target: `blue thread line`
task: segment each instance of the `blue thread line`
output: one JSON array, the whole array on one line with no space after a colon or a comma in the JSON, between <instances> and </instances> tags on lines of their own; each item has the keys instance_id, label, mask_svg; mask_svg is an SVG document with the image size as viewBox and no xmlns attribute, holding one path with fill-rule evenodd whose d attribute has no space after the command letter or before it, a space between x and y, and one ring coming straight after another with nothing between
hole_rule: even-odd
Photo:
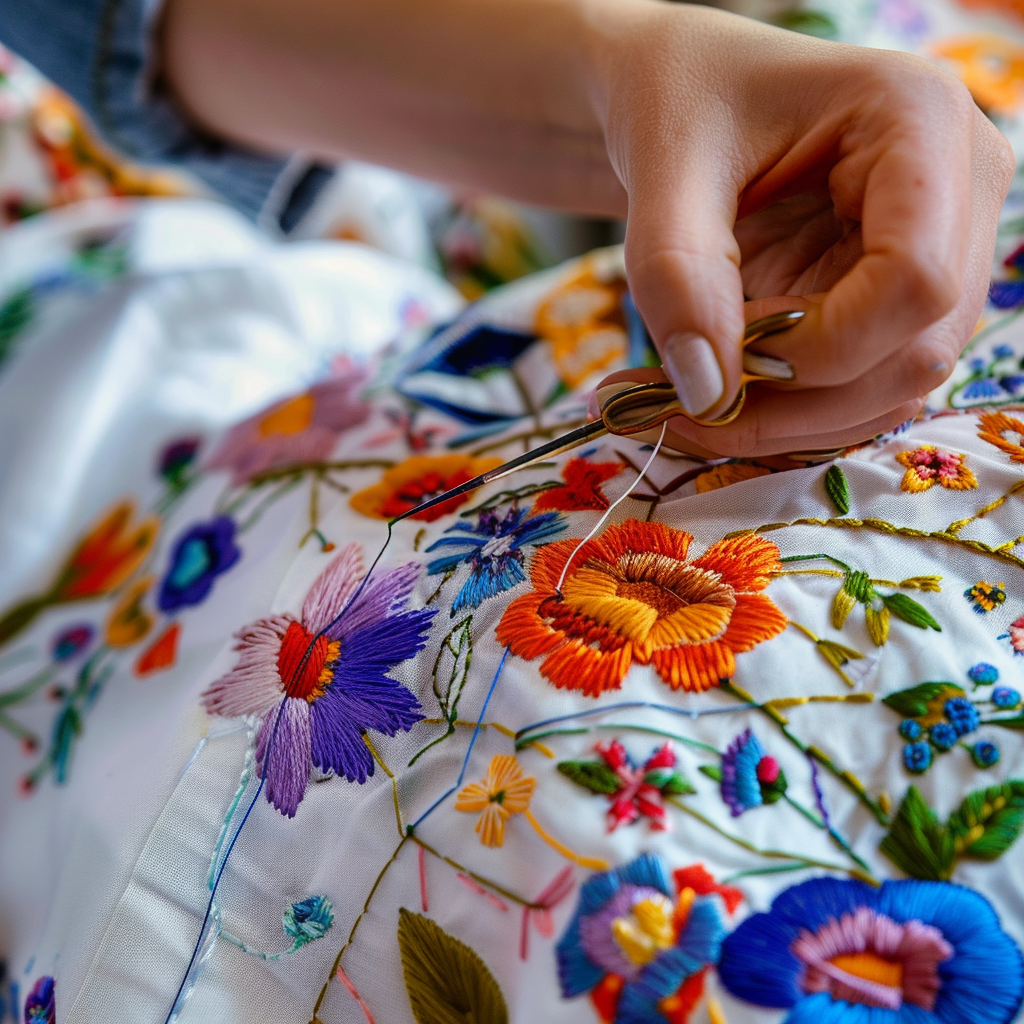
<instances>
[{"instance_id":1,"label":"blue thread line","mask_svg":"<svg viewBox=\"0 0 1024 1024\"><path fill-rule=\"evenodd\" d=\"M753 706L749 704L740 704L721 707L688 710L656 703L639 701L640 702L622 702L588 710L542 720L524 727L514 734L517 742L526 734L537 729L567 721L602 715L617 710L645 708L663 711L678 716L694 719L709 715L732 713L738 710L748 710Z\"/></svg>"},{"instance_id":2,"label":"blue thread line","mask_svg":"<svg viewBox=\"0 0 1024 1024\"><path fill-rule=\"evenodd\" d=\"M412 833L436 808L461 786L465 776L472 751L478 736L482 728L482 722L490 700L493 694L509 653L510 648L506 647L490 685L469 743L459 775L455 783L446 791L408 828Z\"/></svg>"}]
</instances>

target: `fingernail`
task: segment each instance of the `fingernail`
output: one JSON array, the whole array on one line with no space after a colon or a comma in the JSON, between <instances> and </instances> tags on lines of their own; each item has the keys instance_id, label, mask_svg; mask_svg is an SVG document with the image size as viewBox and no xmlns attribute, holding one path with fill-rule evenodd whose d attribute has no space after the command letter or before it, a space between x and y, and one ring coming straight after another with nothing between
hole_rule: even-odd
<instances>
[{"instance_id":1,"label":"fingernail","mask_svg":"<svg viewBox=\"0 0 1024 1024\"><path fill-rule=\"evenodd\" d=\"M743 358L744 368L748 373L778 381L792 381L795 377L795 372L792 365L787 361L778 357L746 351Z\"/></svg>"},{"instance_id":2,"label":"fingernail","mask_svg":"<svg viewBox=\"0 0 1024 1024\"><path fill-rule=\"evenodd\" d=\"M674 335L665 345L664 360L664 371L675 386L684 409L692 416L701 416L721 400L724 389L724 379L713 348L706 339L694 333Z\"/></svg>"}]
</instances>

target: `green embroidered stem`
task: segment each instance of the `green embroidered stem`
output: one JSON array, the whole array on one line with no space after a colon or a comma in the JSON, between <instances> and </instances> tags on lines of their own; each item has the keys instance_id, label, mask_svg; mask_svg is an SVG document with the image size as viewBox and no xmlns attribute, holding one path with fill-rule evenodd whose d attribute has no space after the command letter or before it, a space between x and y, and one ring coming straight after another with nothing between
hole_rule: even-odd
<instances>
[{"instance_id":1,"label":"green embroidered stem","mask_svg":"<svg viewBox=\"0 0 1024 1024\"><path fill-rule=\"evenodd\" d=\"M0 728L8 732L18 740L26 744L26 748L31 752L35 750L39 741L37 736L8 715L6 712L0 711Z\"/></svg>"},{"instance_id":2,"label":"green embroidered stem","mask_svg":"<svg viewBox=\"0 0 1024 1024\"><path fill-rule=\"evenodd\" d=\"M244 520L240 521L238 525L238 533L242 533L254 526L265 511L278 500L301 484L302 480L301 475L294 475L284 480L282 484L260 499Z\"/></svg>"},{"instance_id":3,"label":"green embroidered stem","mask_svg":"<svg viewBox=\"0 0 1024 1024\"><path fill-rule=\"evenodd\" d=\"M746 877L777 874L804 870L814 865L801 861L792 863L745 870L736 872L725 877L720 881L720 885L730 885Z\"/></svg>"},{"instance_id":4,"label":"green embroidered stem","mask_svg":"<svg viewBox=\"0 0 1024 1024\"><path fill-rule=\"evenodd\" d=\"M534 743L551 736L584 734L595 730L618 731L630 731L654 735L674 740L687 746L720 756L720 751L713 746L678 734L652 727L630 724L608 723L587 727L564 729L554 729L521 738L516 741L517 752Z\"/></svg>"},{"instance_id":5,"label":"green embroidered stem","mask_svg":"<svg viewBox=\"0 0 1024 1024\"><path fill-rule=\"evenodd\" d=\"M428 853L447 864L454 869L512 902L529 909L542 909L542 905L523 898L495 882L471 870L453 859L441 853L412 832L408 832L407 837Z\"/></svg>"},{"instance_id":6,"label":"green embroidered stem","mask_svg":"<svg viewBox=\"0 0 1024 1024\"><path fill-rule=\"evenodd\" d=\"M965 526L983 518L989 513L1001 507L1008 499L1024 490L1024 480L1020 480L1013 485L1001 496L979 510L971 517L953 522L947 527L945 532L956 537ZM1019 543L1019 539L1010 546L1012 547ZM1004 548L1005 544L999 547Z\"/></svg>"},{"instance_id":7,"label":"green embroidered stem","mask_svg":"<svg viewBox=\"0 0 1024 1024\"><path fill-rule=\"evenodd\" d=\"M459 514L461 518L468 518L482 511L490 510L506 503L518 501L529 497L533 497L543 492L564 486L560 481L550 481L539 484L530 484L518 489L498 492L479 504ZM554 463L538 463L529 467L533 470L544 468L554 467Z\"/></svg>"},{"instance_id":8,"label":"green embroidered stem","mask_svg":"<svg viewBox=\"0 0 1024 1024\"><path fill-rule=\"evenodd\" d=\"M399 836L404 838L406 832L403 822L397 787L397 781L395 776L380 756L367 733L363 732L362 739L377 764L385 773L391 781L395 817Z\"/></svg>"},{"instance_id":9,"label":"green embroidered stem","mask_svg":"<svg viewBox=\"0 0 1024 1024\"><path fill-rule=\"evenodd\" d=\"M391 469L395 464L393 460L369 459L371 460L351 460L335 462L300 462L254 474L247 483L247 488L254 489L269 481L295 475L299 476L312 471L322 476L331 471L341 471L355 469Z\"/></svg>"},{"instance_id":10,"label":"green embroidered stem","mask_svg":"<svg viewBox=\"0 0 1024 1024\"><path fill-rule=\"evenodd\" d=\"M319 1012L327 993L331 981L336 975L344 954L353 942L359 925L368 912L370 905L375 894L389 869L396 861L406 842L413 838L410 834L405 834L377 876L367 896L361 911L355 920L346 941L339 951L332 965L327 982L323 986L313 1007L310 1024L319 1020Z\"/></svg>"},{"instance_id":11,"label":"green embroidered stem","mask_svg":"<svg viewBox=\"0 0 1024 1024\"><path fill-rule=\"evenodd\" d=\"M214 885L216 870L219 863L220 854L230 826L241 800L251 780L255 757L254 746L250 732L239 783L233 798L228 808L212 854L210 867L207 878L207 887L212 890Z\"/></svg>"},{"instance_id":12,"label":"green embroidered stem","mask_svg":"<svg viewBox=\"0 0 1024 1024\"><path fill-rule=\"evenodd\" d=\"M49 607L54 603L54 598L48 594L43 596L26 600L13 607L0 618L0 648L6 644L30 625L40 613Z\"/></svg>"},{"instance_id":13,"label":"green embroidered stem","mask_svg":"<svg viewBox=\"0 0 1024 1024\"><path fill-rule=\"evenodd\" d=\"M805 744L788 729L786 719L775 709L767 705L758 704L753 697L734 683L722 682L719 688L746 702L751 707L761 711L773 721L785 737L805 755L812 757L853 792L861 803L868 808L881 825L888 826L889 818L878 802L872 799L859 779L848 771L843 770L826 754L817 747Z\"/></svg>"},{"instance_id":14,"label":"green embroidered stem","mask_svg":"<svg viewBox=\"0 0 1024 1024\"><path fill-rule=\"evenodd\" d=\"M239 938L228 932L221 930L219 934L220 938L234 945L248 954L268 962L274 962L301 949L304 944L296 941L290 948L274 954L270 954L251 948Z\"/></svg>"},{"instance_id":15,"label":"green embroidered stem","mask_svg":"<svg viewBox=\"0 0 1024 1024\"><path fill-rule=\"evenodd\" d=\"M588 421L585 417L570 421L565 421L546 427L540 427L519 432L519 433L499 438L486 444L470 449L469 454L476 457L521 441L527 449L536 437L546 441L553 440L558 434L570 431L585 425ZM457 444L450 447L459 447Z\"/></svg>"},{"instance_id":16,"label":"green embroidered stem","mask_svg":"<svg viewBox=\"0 0 1024 1024\"><path fill-rule=\"evenodd\" d=\"M898 527L884 520L873 518L864 519L836 518L824 519L812 517L804 517L792 521L766 524L753 529L735 531L726 535L727 539L751 533L761 534L798 526L815 526L845 529L866 529L886 534L918 539L934 540L997 559L1024 570L1024 557L1015 556L1004 546L997 547L978 541L962 539L946 531L925 531L907 527Z\"/></svg>"},{"instance_id":17,"label":"green embroidered stem","mask_svg":"<svg viewBox=\"0 0 1024 1024\"><path fill-rule=\"evenodd\" d=\"M55 671L54 666L49 665L19 686L0 695L0 708L11 706L29 698L52 679Z\"/></svg>"},{"instance_id":18,"label":"green embroidered stem","mask_svg":"<svg viewBox=\"0 0 1024 1024\"><path fill-rule=\"evenodd\" d=\"M842 873L877 886L877 880L859 868L851 868L811 858L801 858L794 854L778 850L760 848L739 836L726 830L700 812L687 805L680 799L669 797L667 801L680 810L689 815L731 842L757 855L772 859L783 859L789 861L800 861L809 866Z\"/></svg>"}]
</instances>

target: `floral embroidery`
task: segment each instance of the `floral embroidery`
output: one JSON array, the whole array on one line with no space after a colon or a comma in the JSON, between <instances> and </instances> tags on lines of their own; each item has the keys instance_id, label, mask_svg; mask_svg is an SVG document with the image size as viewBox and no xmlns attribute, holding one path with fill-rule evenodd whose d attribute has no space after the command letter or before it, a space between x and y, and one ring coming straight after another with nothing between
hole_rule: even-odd
<instances>
[{"instance_id":1,"label":"floral embroidery","mask_svg":"<svg viewBox=\"0 0 1024 1024\"><path fill-rule=\"evenodd\" d=\"M894 458L907 468L900 485L902 491L913 493L919 493L929 490L936 482L946 489L957 490L975 489L979 485L975 476L965 464L967 456L943 451L931 445L923 445L917 449L898 453Z\"/></svg>"},{"instance_id":2,"label":"floral embroidery","mask_svg":"<svg viewBox=\"0 0 1024 1024\"><path fill-rule=\"evenodd\" d=\"M1014 688L1004 686L995 688L991 694L992 703L998 708L1002 710L1013 710L1019 707L1021 703L1021 695L1020 691Z\"/></svg>"},{"instance_id":3,"label":"floral embroidery","mask_svg":"<svg viewBox=\"0 0 1024 1024\"><path fill-rule=\"evenodd\" d=\"M418 567L411 563L368 583L338 623L334 621L356 590L363 569L358 545L346 546L317 578L306 597L299 620L285 613L258 620L237 633L238 664L205 691L200 699L207 712L226 716L253 715L261 719L256 744L257 764L266 784L266 797L280 812L292 818L304 795L313 767L362 783L375 772L373 759L361 736L368 729L391 736L411 728L421 717L419 703L410 691L388 675L388 670L422 650L434 610L411 611L405 608L418 576Z\"/></svg>"},{"instance_id":4,"label":"floral embroidery","mask_svg":"<svg viewBox=\"0 0 1024 1024\"><path fill-rule=\"evenodd\" d=\"M831 622L838 629L842 629L851 611L859 604L864 607L865 622L869 635L876 646L884 646L888 641L892 615L919 628L930 628L941 632L941 626L923 606L904 593L885 593L877 589L876 584L864 571L857 570L835 559L830 559L845 570L843 584L832 601ZM940 577L915 577L900 582L898 586L925 592L941 592ZM804 556L791 556L788 560L803 560Z\"/></svg>"},{"instance_id":5,"label":"floral embroidery","mask_svg":"<svg viewBox=\"0 0 1024 1024\"><path fill-rule=\"evenodd\" d=\"M1008 632L999 637L1008 639L1012 648L1017 655L1024 655L1024 616L1022 616L1009 625Z\"/></svg>"},{"instance_id":6,"label":"floral embroidery","mask_svg":"<svg viewBox=\"0 0 1024 1024\"><path fill-rule=\"evenodd\" d=\"M678 871L671 883L660 859L646 853L625 866L592 877L581 886L577 910L555 950L562 996L569 999L588 992L603 1024L630 1024L634 1022L678 1022L684 1024L702 993L704 971L716 961L725 931L718 888L708 884L706 872Z\"/></svg>"},{"instance_id":7,"label":"floral embroidery","mask_svg":"<svg viewBox=\"0 0 1024 1024\"><path fill-rule=\"evenodd\" d=\"M134 671L137 676L142 677L170 668L175 664L177 656L177 647L181 632L181 623L174 622L140 655L134 666Z\"/></svg>"},{"instance_id":8,"label":"floral embroidery","mask_svg":"<svg viewBox=\"0 0 1024 1024\"><path fill-rule=\"evenodd\" d=\"M1006 599L1005 583L990 584L984 581L980 581L964 591L964 595L968 600L976 613L983 615L1002 605Z\"/></svg>"},{"instance_id":9,"label":"floral embroidery","mask_svg":"<svg viewBox=\"0 0 1024 1024\"><path fill-rule=\"evenodd\" d=\"M746 811L763 804L772 804L782 798L787 788L786 777L775 758L769 755L752 730L748 728L733 740L722 757L721 774L721 791L723 799L730 808L733 817L737 817Z\"/></svg>"},{"instance_id":10,"label":"floral embroidery","mask_svg":"<svg viewBox=\"0 0 1024 1024\"><path fill-rule=\"evenodd\" d=\"M769 911L748 918L724 941L718 974L729 993L757 1006L791 1010L787 1020L886 1024L906 1021L967 1024L1008 1024L1019 1010L1024 992L1021 953L1011 938L1002 930L993 908L983 897L969 889L948 883L911 880L885 882L877 889L860 882L819 877L790 888L775 898Z\"/></svg>"},{"instance_id":11,"label":"floral embroidery","mask_svg":"<svg viewBox=\"0 0 1024 1024\"><path fill-rule=\"evenodd\" d=\"M343 433L363 423L370 415L370 407L357 397L367 382L362 374L353 371L342 377L329 379L316 384L304 393L286 398L230 429L206 464L206 470L226 469L231 471L233 485L240 486L262 473L293 464L322 461L330 456Z\"/></svg>"},{"instance_id":12,"label":"floral embroidery","mask_svg":"<svg viewBox=\"0 0 1024 1024\"><path fill-rule=\"evenodd\" d=\"M166 481L173 491L184 490L188 483L188 469L192 466L201 443L201 439L197 437L184 437L170 443L163 448L157 461L157 473Z\"/></svg>"},{"instance_id":13,"label":"floral embroidery","mask_svg":"<svg viewBox=\"0 0 1024 1024\"><path fill-rule=\"evenodd\" d=\"M55 1024L56 1020L55 991L55 983L53 977L43 976L36 981L27 996L24 1009L24 1024Z\"/></svg>"},{"instance_id":14,"label":"floral embroidery","mask_svg":"<svg viewBox=\"0 0 1024 1024\"><path fill-rule=\"evenodd\" d=\"M608 508L609 501L602 491L600 485L618 475L624 467L620 462L592 462L584 458L574 458L565 463L562 469L564 485L547 490L538 495L534 505L534 513L548 510L571 511L591 510L602 511Z\"/></svg>"},{"instance_id":15,"label":"floral embroidery","mask_svg":"<svg viewBox=\"0 0 1024 1024\"><path fill-rule=\"evenodd\" d=\"M322 937L331 929L334 919L332 902L323 896L312 896L287 908L282 917L282 923L285 933L294 940L292 947L288 952L293 952Z\"/></svg>"},{"instance_id":16,"label":"floral embroidery","mask_svg":"<svg viewBox=\"0 0 1024 1024\"><path fill-rule=\"evenodd\" d=\"M94 628L88 623L81 623L62 630L54 639L52 643L52 656L55 662L61 663L68 662L87 649L95 634Z\"/></svg>"},{"instance_id":17,"label":"floral embroidery","mask_svg":"<svg viewBox=\"0 0 1024 1024\"><path fill-rule=\"evenodd\" d=\"M1024 49L1006 38L991 33L957 37L937 43L934 48L935 53L951 62L956 73L967 87L982 110L995 113L1012 114L1018 109L1024 96Z\"/></svg>"},{"instance_id":18,"label":"floral embroidery","mask_svg":"<svg viewBox=\"0 0 1024 1024\"><path fill-rule=\"evenodd\" d=\"M160 585L157 601L160 610L167 613L203 602L209 594L216 578L235 565L241 556L241 552L235 542L236 524L229 516L221 515L209 521L192 526L177 539L172 550L168 570Z\"/></svg>"},{"instance_id":19,"label":"floral embroidery","mask_svg":"<svg viewBox=\"0 0 1024 1024\"><path fill-rule=\"evenodd\" d=\"M978 741L971 749L972 758L977 767L982 768L990 768L998 762L1000 755L998 748L991 741Z\"/></svg>"},{"instance_id":20,"label":"floral embroidery","mask_svg":"<svg viewBox=\"0 0 1024 1024\"><path fill-rule=\"evenodd\" d=\"M425 501L500 465L501 459L475 457L453 454L449 455L416 455L385 471L381 481L352 495L350 505L359 513L374 518L389 520L414 508ZM468 495L460 495L415 515L413 519L432 522L453 512L468 500Z\"/></svg>"},{"instance_id":21,"label":"floral embroidery","mask_svg":"<svg viewBox=\"0 0 1024 1024\"><path fill-rule=\"evenodd\" d=\"M740 482L765 476L771 475L772 470L766 467L751 463L725 463L713 467L697 476L694 481L697 494L707 493Z\"/></svg>"},{"instance_id":22,"label":"floral embroidery","mask_svg":"<svg viewBox=\"0 0 1024 1024\"><path fill-rule=\"evenodd\" d=\"M105 639L107 644L115 649L130 647L142 640L153 628L154 618L143 607L144 598L154 583L154 576L144 576L133 581L121 595L109 613L105 629Z\"/></svg>"},{"instance_id":23,"label":"floral embroidery","mask_svg":"<svg viewBox=\"0 0 1024 1024\"><path fill-rule=\"evenodd\" d=\"M784 630L787 619L762 592L780 564L777 546L753 534L715 542L699 559L687 560L692 535L661 524L630 520L585 543L575 555L576 541L556 541L538 550L531 563L532 591L509 604L496 633L500 642L528 661L543 657L540 673L560 688L579 690L591 697L620 686L631 664L652 665L662 680L674 689L700 691L712 688L734 673L736 652L747 651ZM569 557L573 558L559 593L558 582Z\"/></svg>"},{"instance_id":24,"label":"floral embroidery","mask_svg":"<svg viewBox=\"0 0 1024 1024\"><path fill-rule=\"evenodd\" d=\"M458 794L455 805L456 810L480 815L475 828L481 842L488 847L499 847L503 845L505 825L511 816L527 812L536 783L534 778L525 776L515 757L510 755L496 755L491 761L487 775L482 782L468 784Z\"/></svg>"},{"instance_id":25,"label":"floral embroidery","mask_svg":"<svg viewBox=\"0 0 1024 1024\"><path fill-rule=\"evenodd\" d=\"M160 520L151 515L134 524L134 503L126 499L115 506L94 524L78 544L59 572L53 586L44 595L24 601L0 617L0 647L24 629L46 608L64 603L107 595L122 586L138 569L150 551L159 530Z\"/></svg>"},{"instance_id":26,"label":"floral embroidery","mask_svg":"<svg viewBox=\"0 0 1024 1024\"><path fill-rule=\"evenodd\" d=\"M1003 344L994 348L989 359L978 357L971 359L969 365L971 373L967 379L952 389L948 401L952 408L965 408L978 405L1000 405L1019 400L1024 391L1024 374L1012 348ZM993 282L990 287L990 301L997 306L1017 306L1024 301L1024 280L1019 279L1005 282Z\"/></svg>"},{"instance_id":27,"label":"floral embroidery","mask_svg":"<svg viewBox=\"0 0 1024 1024\"><path fill-rule=\"evenodd\" d=\"M968 671L968 675L974 684L975 688L985 685L989 685L999 680L999 673L997 668L987 663L982 662L975 665Z\"/></svg>"},{"instance_id":28,"label":"floral embroidery","mask_svg":"<svg viewBox=\"0 0 1024 1024\"><path fill-rule=\"evenodd\" d=\"M652 831L669 831L671 827L664 805L664 797L690 794L696 791L676 769L677 757L670 743L655 749L642 765L637 765L620 742L616 740L606 744L601 743L596 746L600 761L562 761L557 766L559 771L573 781L594 793L606 795L610 804L608 812L608 831L612 832L621 825L629 825L643 817L648 819Z\"/></svg>"},{"instance_id":29,"label":"floral embroidery","mask_svg":"<svg viewBox=\"0 0 1024 1024\"><path fill-rule=\"evenodd\" d=\"M977 436L1009 455L1011 462L1024 463L1024 421L1003 413L984 413L979 418L979 423L982 429Z\"/></svg>"},{"instance_id":30,"label":"floral embroidery","mask_svg":"<svg viewBox=\"0 0 1024 1024\"><path fill-rule=\"evenodd\" d=\"M463 561L471 566L470 574L454 600L451 610L452 617L464 610L478 607L484 600L496 596L526 580L524 547L535 545L563 531L565 527L563 518L555 513L531 515L525 510L511 508L502 517L492 510L481 510L476 524L457 523L446 531L446 535L426 549L428 553L448 548L448 553L431 561L427 567L428 574L435 575L455 569Z\"/></svg>"}]
</instances>

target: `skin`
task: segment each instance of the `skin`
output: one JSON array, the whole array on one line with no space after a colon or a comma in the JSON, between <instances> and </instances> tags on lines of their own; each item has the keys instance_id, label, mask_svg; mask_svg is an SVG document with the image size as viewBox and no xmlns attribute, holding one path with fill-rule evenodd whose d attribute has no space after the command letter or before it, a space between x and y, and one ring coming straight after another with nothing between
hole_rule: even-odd
<instances>
[{"instance_id":1,"label":"skin","mask_svg":"<svg viewBox=\"0 0 1024 1024\"><path fill-rule=\"evenodd\" d=\"M997 218L1015 169L1009 146L954 77L913 56L822 42L703 7L641 0L170 0L163 25L163 73L179 103L213 134L263 150L371 160L446 183L585 214L627 218L626 261L630 287L671 379L684 391L694 366L683 350L688 336L708 339L724 383L719 398L700 413L708 419L729 406L738 386L744 321L781 308L808 308L805 322L759 347L792 363L794 383L754 387L741 416L730 426L703 429L682 418L672 421L668 443L700 454L753 456L841 447L893 427L917 413L926 394L950 375L982 308L989 279ZM630 370L609 379L645 380L650 374Z\"/></svg>"}]
</instances>

